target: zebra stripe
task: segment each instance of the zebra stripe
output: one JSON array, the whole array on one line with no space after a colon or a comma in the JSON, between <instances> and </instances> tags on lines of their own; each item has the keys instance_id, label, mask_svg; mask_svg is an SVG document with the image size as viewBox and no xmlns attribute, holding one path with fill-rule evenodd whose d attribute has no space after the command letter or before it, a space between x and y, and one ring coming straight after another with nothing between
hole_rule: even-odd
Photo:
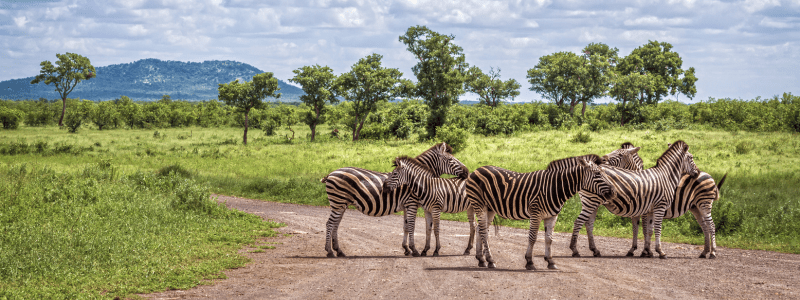
<instances>
[{"instance_id":1,"label":"zebra stripe","mask_svg":"<svg viewBox=\"0 0 800 300\"><path fill-rule=\"evenodd\" d=\"M666 258L666 254L662 251L660 243L661 225L667 210L674 200L675 195L683 175L695 176L699 173L686 143L682 141L677 141L658 159L655 167L640 171L634 171L611 167L605 169L607 175L617 191L618 197L613 199L588 193L582 194L582 216L596 214L597 204L602 202L610 212L618 216L627 217L648 216L646 223L649 228L654 228L655 236L655 249L660 258ZM651 256L649 231L645 229L645 248L641 256ZM574 231L570 248L576 253L574 242L577 238Z\"/></svg>"},{"instance_id":2,"label":"zebra stripe","mask_svg":"<svg viewBox=\"0 0 800 300\"><path fill-rule=\"evenodd\" d=\"M545 259L549 269L557 269L550 253L552 230L565 201L572 197L580 190L586 190L605 195L609 200L615 197L616 193L600 167L592 162L580 159L580 165L562 170L542 170L529 173L519 173L493 166L486 166L479 168L470 174L467 184L467 197L478 218L479 240L476 244L476 258L479 262L479 266L492 268L496 266L488 246L487 234L488 220L493 219L495 214L508 219L522 220L526 219L530 220L530 228L528 238L528 247L525 257L527 262L526 269L535 270L532 260L532 251L541 221L545 221Z\"/></svg>"},{"instance_id":3,"label":"zebra stripe","mask_svg":"<svg viewBox=\"0 0 800 300\"><path fill-rule=\"evenodd\" d=\"M403 210L405 211L403 247L406 255L419 255L414 245L413 232L418 202L412 198L411 191L407 186L387 186L386 181L389 177L388 173L379 172L351 167L346 167L334 171L321 180L325 184L327 196L331 207L331 214L326 225L326 240L325 247L328 257L345 256L338 243L338 228L344 213L349 205L355 206L358 210L367 215L376 217L385 216ZM416 158L419 162L429 167L433 173L439 176L443 174L450 174L464 178L468 175L468 170L461 162L452 155L452 148L444 143L440 143L425 151Z\"/></svg>"},{"instance_id":4,"label":"zebra stripe","mask_svg":"<svg viewBox=\"0 0 800 300\"><path fill-rule=\"evenodd\" d=\"M700 172L698 176L692 176L686 175L682 177L675 195L675 199L672 206L666 211L665 218L677 218L684 214L687 210L691 212L702 229L704 234L705 242L704 249L699 258L705 258L707 254L710 259L716 258L715 226L711 214L713 202L719 199L720 195L719 191L728 174L724 175L718 185L714 180L709 173Z\"/></svg>"}]
</instances>

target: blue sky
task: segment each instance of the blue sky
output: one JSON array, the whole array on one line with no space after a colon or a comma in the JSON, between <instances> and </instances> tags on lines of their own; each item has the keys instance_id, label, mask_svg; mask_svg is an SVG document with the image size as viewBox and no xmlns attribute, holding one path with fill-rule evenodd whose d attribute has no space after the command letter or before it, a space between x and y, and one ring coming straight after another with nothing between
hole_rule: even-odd
<instances>
[{"instance_id":1,"label":"blue sky","mask_svg":"<svg viewBox=\"0 0 800 300\"><path fill-rule=\"evenodd\" d=\"M397 39L412 25L425 25L439 33L456 35L455 43L463 47L468 63L488 71L490 67L500 68L503 79L514 78L522 84L520 101L540 100L541 96L528 90L527 70L534 67L541 56L561 51L577 52L591 42L601 42L618 48L622 56L651 40L671 43L684 61L683 68L696 67L698 93L693 100L679 95L678 101L688 102L725 97L749 99L791 92L800 96L800 0L702 1L698 0L640 1L474 1L419 0L413 1L251 1L229 0L191 1L175 0L71 1L0 0L0 81L37 75L42 60L55 61L55 53L74 52L88 57L96 67L131 62L145 58L182 61L233 60L250 64L285 80L293 77L292 70L307 65L328 65L338 74L346 71L360 58L373 53L384 55L384 66L398 68L408 78L414 78L410 68L417 62ZM474 95L467 94L461 99L474 99Z\"/></svg>"}]
</instances>

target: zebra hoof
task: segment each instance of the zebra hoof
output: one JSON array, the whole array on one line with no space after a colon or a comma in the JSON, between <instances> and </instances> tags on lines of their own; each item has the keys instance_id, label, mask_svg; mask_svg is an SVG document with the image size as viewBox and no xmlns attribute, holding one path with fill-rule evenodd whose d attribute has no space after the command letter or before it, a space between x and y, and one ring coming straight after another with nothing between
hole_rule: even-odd
<instances>
[{"instance_id":1,"label":"zebra hoof","mask_svg":"<svg viewBox=\"0 0 800 300\"><path fill-rule=\"evenodd\" d=\"M423 257L427 256L427 251L423 251L418 255Z\"/></svg>"},{"instance_id":2,"label":"zebra hoof","mask_svg":"<svg viewBox=\"0 0 800 300\"><path fill-rule=\"evenodd\" d=\"M341 252L338 252L337 257L346 257L345 253Z\"/></svg>"},{"instance_id":3,"label":"zebra hoof","mask_svg":"<svg viewBox=\"0 0 800 300\"><path fill-rule=\"evenodd\" d=\"M659 259L665 259L668 257L665 255L659 255Z\"/></svg>"},{"instance_id":4,"label":"zebra hoof","mask_svg":"<svg viewBox=\"0 0 800 300\"><path fill-rule=\"evenodd\" d=\"M708 258L711 259L715 259L716 257L716 255L712 253L713 254L710 254Z\"/></svg>"},{"instance_id":5,"label":"zebra hoof","mask_svg":"<svg viewBox=\"0 0 800 300\"><path fill-rule=\"evenodd\" d=\"M595 257L601 257L601 253L598 251L596 252L594 252L593 255Z\"/></svg>"},{"instance_id":6,"label":"zebra hoof","mask_svg":"<svg viewBox=\"0 0 800 300\"><path fill-rule=\"evenodd\" d=\"M558 269L554 263L549 263L548 265L548 269L553 270L558 270Z\"/></svg>"},{"instance_id":7,"label":"zebra hoof","mask_svg":"<svg viewBox=\"0 0 800 300\"><path fill-rule=\"evenodd\" d=\"M469 250L465 250L463 254L464 255L469 255L470 254L470 250L468 249Z\"/></svg>"},{"instance_id":8,"label":"zebra hoof","mask_svg":"<svg viewBox=\"0 0 800 300\"><path fill-rule=\"evenodd\" d=\"M434 257L440 256L439 255L439 253L435 251L432 255Z\"/></svg>"},{"instance_id":9,"label":"zebra hoof","mask_svg":"<svg viewBox=\"0 0 800 300\"><path fill-rule=\"evenodd\" d=\"M491 261L488 265L488 268L492 269L496 268L496 264L492 262Z\"/></svg>"},{"instance_id":10,"label":"zebra hoof","mask_svg":"<svg viewBox=\"0 0 800 300\"><path fill-rule=\"evenodd\" d=\"M333 258L337 257L331 252L328 252L330 253L327 253L327 257L329 258Z\"/></svg>"},{"instance_id":11,"label":"zebra hoof","mask_svg":"<svg viewBox=\"0 0 800 300\"><path fill-rule=\"evenodd\" d=\"M479 262L478 267L485 267L487 266L485 262Z\"/></svg>"},{"instance_id":12,"label":"zebra hoof","mask_svg":"<svg viewBox=\"0 0 800 300\"><path fill-rule=\"evenodd\" d=\"M577 252L573 252L572 257L581 257L581 255Z\"/></svg>"},{"instance_id":13,"label":"zebra hoof","mask_svg":"<svg viewBox=\"0 0 800 300\"><path fill-rule=\"evenodd\" d=\"M418 252L414 251L410 254L414 257L419 257L420 255Z\"/></svg>"},{"instance_id":14,"label":"zebra hoof","mask_svg":"<svg viewBox=\"0 0 800 300\"><path fill-rule=\"evenodd\" d=\"M411 250L410 252L407 248L404 252L405 257L406 256L409 256L411 254Z\"/></svg>"},{"instance_id":15,"label":"zebra hoof","mask_svg":"<svg viewBox=\"0 0 800 300\"><path fill-rule=\"evenodd\" d=\"M525 268L527 269L525 270L535 271L536 269L536 268L533 263L528 263L529 264L526 264Z\"/></svg>"},{"instance_id":16,"label":"zebra hoof","mask_svg":"<svg viewBox=\"0 0 800 300\"><path fill-rule=\"evenodd\" d=\"M625 255L628 257L630 257L634 256L634 253L633 252L629 252Z\"/></svg>"},{"instance_id":17,"label":"zebra hoof","mask_svg":"<svg viewBox=\"0 0 800 300\"><path fill-rule=\"evenodd\" d=\"M700 258L706 258L706 254L705 253L701 253L699 257Z\"/></svg>"}]
</instances>

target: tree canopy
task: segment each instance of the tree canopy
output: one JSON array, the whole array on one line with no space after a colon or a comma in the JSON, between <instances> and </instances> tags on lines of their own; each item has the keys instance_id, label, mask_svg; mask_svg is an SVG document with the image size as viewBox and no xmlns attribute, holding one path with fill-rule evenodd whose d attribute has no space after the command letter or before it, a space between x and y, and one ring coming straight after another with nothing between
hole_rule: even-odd
<instances>
[{"instance_id":1,"label":"tree canopy","mask_svg":"<svg viewBox=\"0 0 800 300\"><path fill-rule=\"evenodd\" d=\"M234 107L245 115L245 126L243 138L243 144L247 144L248 116L251 109L256 108L261 108L264 104L263 100L269 97L279 98L281 94L275 92L279 90L277 78L274 78L272 72L265 72L254 76L252 81L240 83L238 79L226 84L219 84L219 99L223 100L227 105Z\"/></svg>"},{"instance_id":2,"label":"tree canopy","mask_svg":"<svg viewBox=\"0 0 800 300\"><path fill-rule=\"evenodd\" d=\"M469 67L465 60L462 48L451 42L456 38L452 35L444 35L431 30L424 26L413 26L408 28L406 34L399 37L400 42L404 43L418 61L412 70L418 81L409 94L422 98L429 108L431 113L426 125L429 137L435 136L437 128L444 124L449 106L458 103L458 97L465 93L464 84L468 79L467 72Z\"/></svg>"},{"instance_id":3,"label":"tree canopy","mask_svg":"<svg viewBox=\"0 0 800 300\"><path fill-rule=\"evenodd\" d=\"M335 84L337 76L333 74L333 70L327 66L322 67L317 64L313 66L305 66L292 71L295 75L290 81L300 84L305 94L299 98L302 102L311 107L311 110L303 118L305 123L308 124L311 130L311 140L314 141L316 133L316 126L325 122L324 116L326 103L333 104L339 102L335 95Z\"/></svg>"},{"instance_id":4,"label":"tree canopy","mask_svg":"<svg viewBox=\"0 0 800 300\"><path fill-rule=\"evenodd\" d=\"M476 67L471 67L468 72L470 80L466 83L466 90L478 95L480 103L494 108L507 98L511 97L512 99L520 94L519 90L520 84L513 78L504 82L500 78L500 69L491 68L489 74L484 74L480 68Z\"/></svg>"},{"instance_id":5,"label":"tree canopy","mask_svg":"<svg viewBox=\"0 0 800 300\"><path fill-rule=\"evenodd\" d=\"M55 62L55 66L49 61L42 61L40 64L41 68L40 73L31 82L31 84L37 84L43 82L47 85L53 84L62 99L62 112L59 121L59 126L63 126L63 121L66 110L66 98L80 81L91 79L96 76L95 68L91 64L89 59L78 54L68 52L65 54L56 54L58 61Z\"/></svg>"},{"instance_id":6,"label":"tree canopy","mask_svg":"<svg viewBox=\"0 0 800 300\"><path fill-rule=\"evenodd\" d=\"M360 59L356 64L354 64L349 72L341 74L336 82L337 92L340 95L347 101L351 101L353 105L353 115L356 119L356 123L353 132L353 141L358 140L360 132L368 115L376 110L378 102L385 102L389 100L405 94L411 85L410 81L401 79L402 74L398 69L392 68L385 68L381 66L382 55L376 54L372 54Z\"/></svg>"},{"instance_id":7,"label":"tree canopy","mask_svg":"<svg viewBox=\"0 0 800 300\"><path fill-rule=\"evenodd\" d=\"M643 104L656 104L668 95L684 94L691 99L696 93L695 83L698 79L695 75L695 70L692 66L687 70L682 70L682 60L678 53L672 51L673 46L668 42L649 41L648 43L635 49L627 56L622 59L616 67L620 77L634 73L651 76L653 84L639 91L638 103Z\"/></svg>"}]
</instances>

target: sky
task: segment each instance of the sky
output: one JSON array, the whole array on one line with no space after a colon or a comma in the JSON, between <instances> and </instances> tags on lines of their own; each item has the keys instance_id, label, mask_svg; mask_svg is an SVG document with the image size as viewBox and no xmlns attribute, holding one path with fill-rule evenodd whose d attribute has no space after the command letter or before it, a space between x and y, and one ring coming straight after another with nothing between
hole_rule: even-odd
<instances>
[{"instance_id":1,"label":"sky","mask_svg":"<svg viewBox=\"0 0 800 300\"><path fill-rule=\"evenodd\" d=\"M526 77L542 56L562 51L580 52L589 43L603 43L618 48L622 57L651 40L670 43L683 60L683 70L694 66L698 79L696 96L690 99L683 94L667 98L690 103L716 98L767 98L787 92L800 96L800 0L705 1L701 0L633 1L450 1L446 0L376 1L367 0L343 1L150 0L64 1L0 0L0 81L38 75L43 60L56 61L55 53L73 52L89 58L95 67L132 62L146 58L180 61L232 60L250 64L285 81L294 76L292 70L308 65L328 65L337 74L346 72L361 58L374 53L383 55L383 66L399 69L407 79L414 79L411 69L417 62L398 39L410 26L423 25L436 32L455 36L454 43L463 48L467 63L482 69L499 68L503 79L515 78L522 86L516 101L540 101L542 96L529 90L531 86ZM465 94L461 100L474 100L475 95Z\"/></svg>"}]
</instances>

